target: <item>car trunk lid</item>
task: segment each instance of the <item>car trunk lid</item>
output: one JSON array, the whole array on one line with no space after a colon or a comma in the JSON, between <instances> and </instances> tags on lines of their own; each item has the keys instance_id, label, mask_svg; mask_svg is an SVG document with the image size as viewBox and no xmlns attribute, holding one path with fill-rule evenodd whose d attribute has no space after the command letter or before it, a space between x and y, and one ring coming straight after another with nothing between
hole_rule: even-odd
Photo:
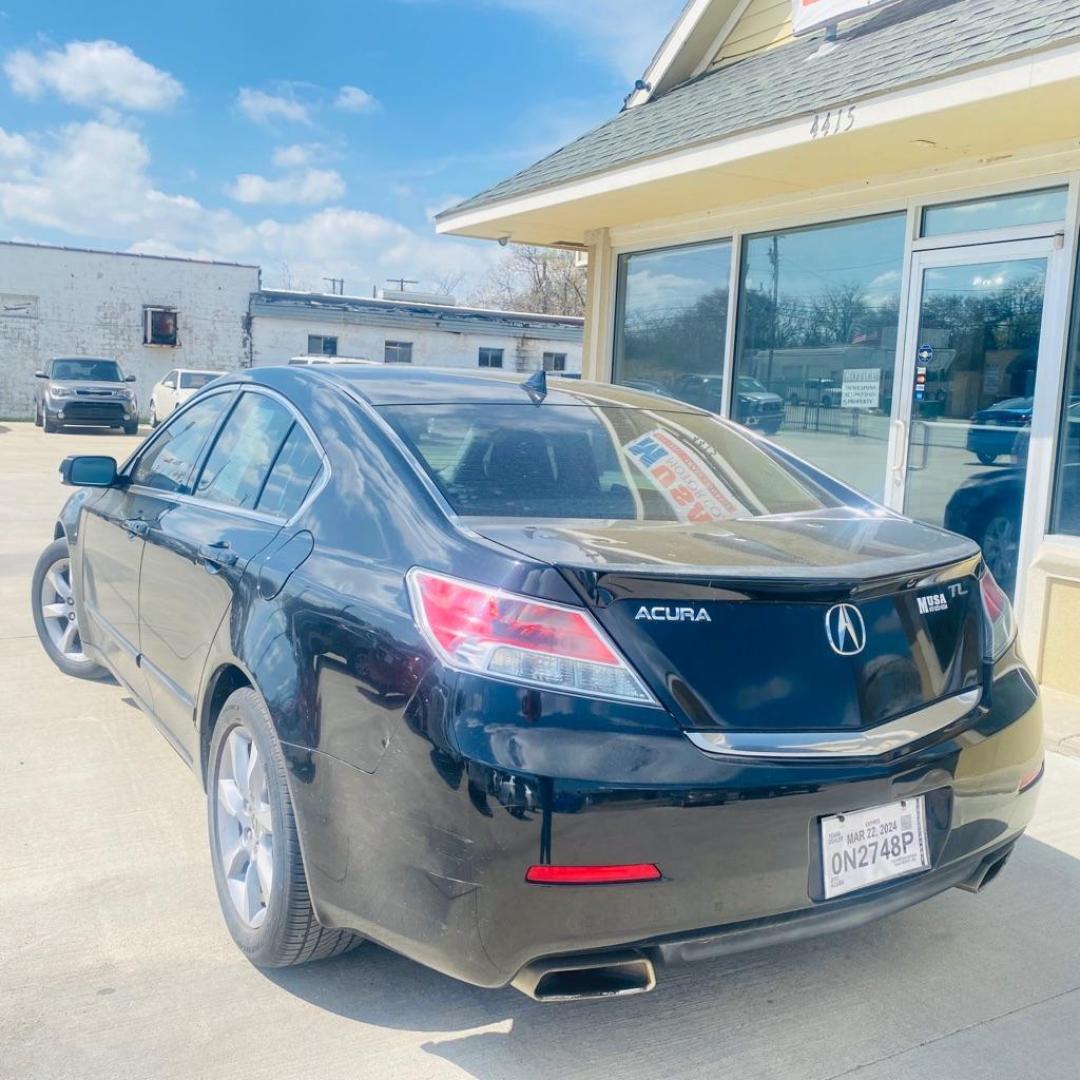
<instances>
[{"instance_id":1,"label":"car trunk lid","mask_svg":"<svg viewBox=\"0 0 1080 1080\"><path fill-rule=\"evenodd\" d=\"M981 675L982 619L977 581L978 549L966 539L886 513L833 510L695 526L633 522L556 522L524 525L519 521L472 520L469 525L490 540L557 566L661 701L685 728L755 731L858 731L977 686Z\"/></svg>"}]
</instances>

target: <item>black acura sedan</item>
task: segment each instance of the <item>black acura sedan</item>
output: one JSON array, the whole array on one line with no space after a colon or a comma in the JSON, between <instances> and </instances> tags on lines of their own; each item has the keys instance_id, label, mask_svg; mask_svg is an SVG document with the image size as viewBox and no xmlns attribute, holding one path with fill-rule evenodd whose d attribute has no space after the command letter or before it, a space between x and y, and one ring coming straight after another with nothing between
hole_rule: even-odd
<instances>
[{"instance_id":1,"label":"black acura sedan","mask_svg":"<svg viewBox=\"0 0 1080 1080\"><path fill-rule=\"evenodd\" d=\"M70 675L117 677L205 784L214 877L227 927L254 964L279 967L336 954L367 937L452 976L486 988L511 984L546 1001L651 990L658 967L851 928L958 886L975 892L999 872L1033 812L1043 759L1038 689L1016 650L1012 610L971 541L887 512L766 441L693 406L613 386L388 367L292 368L257 370L216 381L179 410L120 467L105 457L68 457L60 472L75 491L33 576L33 611L44 649Z\"/></svg>"}]
</instances>

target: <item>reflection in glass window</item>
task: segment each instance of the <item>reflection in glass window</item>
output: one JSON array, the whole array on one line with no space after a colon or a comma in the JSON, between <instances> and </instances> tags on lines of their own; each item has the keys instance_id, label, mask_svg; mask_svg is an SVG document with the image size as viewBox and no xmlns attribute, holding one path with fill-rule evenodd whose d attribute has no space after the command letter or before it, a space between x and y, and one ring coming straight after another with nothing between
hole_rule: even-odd
<instances>
[{"instance_id":1,"label":"reflection in glass window","mask_svg":"<svg viewBox=\"0 0 1080 1080\"><path fill-rule=\"evenodd\" d=\"M1060 435L1058 445L1058 459L1056 468L1051 532L1061 534L1080 535L1080 278L1078 278L1077 297L1074 303Z\"/></svg>"},{"instance_id":2,"label":"reflection in glass window","mask_svg":"<svg viewBox=\"0 0 1080 1080\"><path fill-rule=\"evenodd\" d=\"M923 213L921 236L927 237L1063 221L1066 217L1068 188L1060 188L1006 195L994 198L970 200L926 208Z\"/></svg>"},{"instance_id":3,"label":"reflection in glass window","mask_svg":"<svg viewBox=\"0 0 1080 1080\"><path fill-rule=\"evenodd\" d=\"M244 393L223 426L200 474L195 490L196 495L211 502L249 509L254 508L272 465L293 422L292 417L285 407L261 394Z\"/></svg>"},{"instance_id":4,"label":"reflection in glass window","mask_svg":"<svg viewBox=\"0 0 1080 1080\"><path fill-rule=\"evenodd\" d=\"M614 381L631 387L671 396L720 412L730 283L731 243L727 241L621 256L619 264L618 322L615 348Z\"/></svg>"},{"instance_id":5,"label":"reflection in glass window","mask_svg":"<svg viewBox=\"0 0 1080 1080\"><path fill-rule=\"evenodd\" d=\"M787 445L794 452L875 499L882 499L885 480L905 234L905 215L901 214L746 238L744 243L731 414L734 419Z\"/></svg>"},{"instance_id":6,"label":"reflection in glass window","mask_svg":"<svg viewBox=\"0 0 1080 1080\"><path fill-rule=\"evenodd\" d=\"M525 404L386 405L381 411L458 514L507 518L554 518L696 523L700 525L759 516L809 512L841 504L839 499L781 460L765 445L712 418L698 414L635 409L547 405L542 409Z\"/></svg>"}]
</instances>

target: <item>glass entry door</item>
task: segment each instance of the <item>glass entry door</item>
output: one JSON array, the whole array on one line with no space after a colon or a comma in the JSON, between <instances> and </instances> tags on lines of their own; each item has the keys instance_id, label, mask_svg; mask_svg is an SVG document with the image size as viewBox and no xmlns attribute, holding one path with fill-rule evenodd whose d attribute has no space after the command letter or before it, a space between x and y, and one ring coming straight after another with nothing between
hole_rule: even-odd
<instances>
[{"instance_id":1,"label":"glass entry door","mask_svg":"<svg viewBox=\"0 0 1080 1080\"><path fill-rule=\"evenodd\" d=\"M903 375L893 450L893 482L889 502L914 518L965 534L980 543L988 563L1005 590L1014 592L1024 529L1024 495L1040 355L1046 336L1048 277L1056 266L1053 239L918 252L913 257Z\"/></svg>"}]
</instances>

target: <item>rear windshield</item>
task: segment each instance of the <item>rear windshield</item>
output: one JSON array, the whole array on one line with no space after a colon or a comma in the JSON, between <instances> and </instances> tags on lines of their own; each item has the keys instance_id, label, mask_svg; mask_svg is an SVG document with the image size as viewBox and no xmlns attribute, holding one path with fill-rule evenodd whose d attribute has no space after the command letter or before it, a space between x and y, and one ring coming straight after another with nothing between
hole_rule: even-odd
<instances>
[{"instance_id":1,"label":"rear windshield","mask_svg":"<svg viewBox=\"0 0 1080 1080\"><path fill-rule=\"evenodd\" d=\"M122 382L122 375L118 364L111 360L73 358L71 359L56 359L52 362L51 378L58 381L76 381L81 380L111 382Z\"/></svg>"},{"instance_id":2,"label":"rear windshield","mask_svg":"<svg viewBox=\"0 0 1080 1080\"><path fill-rule=\"evenodd\" d=\"M458 514L487 517L710 522L765 515L807 512L841 504L839 499L778 458L767 446L708 416L630 408L524 404L441 404L385 406L380 409Z\"/></svg>"},{"instance_id":3,"label":"rear windshield","mask_svg":"<svg viewBox=\"0 0 1080 1080\"><path fill-rule=\"evenodd\" d=\"M196 389L204 387L210 382L219 377L221 373L217 372L182 372L179 377L180 380L179 385L181 389Z\"/></svg>"}]
</instances>

